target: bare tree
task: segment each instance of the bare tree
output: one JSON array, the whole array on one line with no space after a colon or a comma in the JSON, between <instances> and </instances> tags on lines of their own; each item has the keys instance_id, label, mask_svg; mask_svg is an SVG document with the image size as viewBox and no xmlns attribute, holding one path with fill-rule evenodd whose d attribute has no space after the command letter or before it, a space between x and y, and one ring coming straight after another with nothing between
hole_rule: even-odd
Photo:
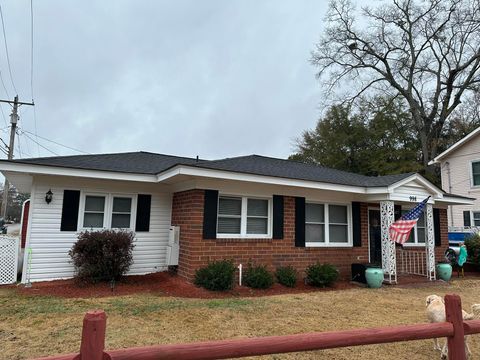
<instances>
[{"instance_id":1,"label":"bare tree","mask_svg":"<svg viewBox=\"0 0 480 360\"><path fill-rule=\"evenodd\" d=\"M405 101L411 114L418 137L421 142L424 166L437 154L439 137L450 115L458 107L466 93L478 91L480 82L480 0L401 0L383 1L374 7L364 7L358 12L349 0L332 0L326 20L328 26L312 54L312 61L319 69L317 76L325 86L326 96L336 96L335 100L354 102L359 98L380 92L389 96L399 96Z\"/></svg>"}]
</instances>

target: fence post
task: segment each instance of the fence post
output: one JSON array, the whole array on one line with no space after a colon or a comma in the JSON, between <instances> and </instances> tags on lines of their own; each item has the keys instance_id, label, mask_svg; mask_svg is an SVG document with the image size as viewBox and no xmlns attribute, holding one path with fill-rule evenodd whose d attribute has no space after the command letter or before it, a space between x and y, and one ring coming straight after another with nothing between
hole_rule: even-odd
<instances>
[{"instance_id":1,"label":"fence post","mask_svg":"<svg viewBox=\"0 0 480 360\"><path fill-rule=\"evenodd\" d=\"M83 322L83 326L79 360L103 360L104 358L105 339L106 327L106 313L102 310L95 310L86 312Z\"/></svg>"},{"instance_id":2,"label":"fence post","mask_svg":"<svg viewBox=\"0 0 480 360\"><path fill-rule=\"evenodd\" d=\"M448 344L448 356L449 360L466 360L463 320L461 301L461 298L457 295L445 295L445 302L446 318L447 322L452 323L454 332L453 336L447 338Z\"/></svg>"}]
</instances>

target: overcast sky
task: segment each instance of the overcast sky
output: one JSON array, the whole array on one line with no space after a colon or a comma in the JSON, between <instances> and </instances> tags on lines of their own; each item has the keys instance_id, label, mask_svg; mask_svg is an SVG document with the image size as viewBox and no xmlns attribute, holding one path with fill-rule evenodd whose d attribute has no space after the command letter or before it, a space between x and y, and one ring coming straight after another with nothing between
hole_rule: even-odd
<instances>
[{"instance_id":1,"label":"overcast sky","mask_svg":"<svg viewBox=\"0 0 480 360\"><path fill-rule=\"evenodd\" d=\"M254 153L284 158L292 153L294 140L303 130L314 126L319 115L320 86L315 77L315 68L309 63L310 53L322 30L328 2L315 0L266 1L226 0L156 1L152 0L97 1L34 0L34 91L38 135L92 153L134 151L142 150L169 154L207 158L220 158ZM21 101L30 101L30 0L8 0L1 2L5 23L13 79ZM20 136L20 150L23 157L53 155L26 137L36 137L27 133ZM14 95L5 55L4 43L0 37L0 67L10 98ZM20 129L35 133L33 109L25 106L21 110ZM63 155L76 153L38 138L41 144L56 153ZM6 98L5 90L0 85L0 97ZM0 134L7 143L7 128ZM2 105L6 116L10 113L9 106ZM21 157L16 145L16 158Z\"/></svg>"}]
</instances>

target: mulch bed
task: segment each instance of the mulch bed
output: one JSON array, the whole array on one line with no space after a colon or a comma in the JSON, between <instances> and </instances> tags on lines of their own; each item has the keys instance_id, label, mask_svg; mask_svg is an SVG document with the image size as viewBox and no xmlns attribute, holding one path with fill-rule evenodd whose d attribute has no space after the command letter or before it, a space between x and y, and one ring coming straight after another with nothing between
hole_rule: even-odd
<instances>
[{"instance_id":1,"label":"mulch bed","mask_svg":"<svg viewBox=\"0 0 480 360\"><path fill-rule=\"evenodd\" d=\"M253 289L243 286L236 286L233 290L225 292L213 292L197 287L183 278L179 276L165 272L137 276L128 276L121 282L116 283L113 292L109 284L103 283L92 285L80 286L72 280L59 280L33 283L32 288L27 288L22 285L17 286L17 290L20 294L27 295L32 295L51 296L69 298L83 298L117 296L144 293L152 293L165 296L189 298L202 298L206 299L219 298L246 297L254 297L287 294L303 293L317 291L327 291L353 288L358 286L348 281L338 281L332 288L318 288L306 285L300 280L295 288L288 288L276 283L269 289L263 290Z\"/></svg>"}]
</instances>

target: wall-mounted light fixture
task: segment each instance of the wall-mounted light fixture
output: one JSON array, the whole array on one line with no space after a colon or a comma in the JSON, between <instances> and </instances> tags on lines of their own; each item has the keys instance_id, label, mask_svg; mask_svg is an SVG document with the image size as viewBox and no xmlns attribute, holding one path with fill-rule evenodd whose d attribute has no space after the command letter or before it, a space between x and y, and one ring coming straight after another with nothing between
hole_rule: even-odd
<instances>
[{"instance_id":1,"label":"wall-mounted light fixture","mask_svg":"<svg viewBox=\"0 0 480 360\"><path fill-rule=\"evenodd\" d=\"M46 203L48 204L52 201L53 197L53 194L50 188L49 191L46 192L45 199Z\"/></svg>"}]
</instances>

